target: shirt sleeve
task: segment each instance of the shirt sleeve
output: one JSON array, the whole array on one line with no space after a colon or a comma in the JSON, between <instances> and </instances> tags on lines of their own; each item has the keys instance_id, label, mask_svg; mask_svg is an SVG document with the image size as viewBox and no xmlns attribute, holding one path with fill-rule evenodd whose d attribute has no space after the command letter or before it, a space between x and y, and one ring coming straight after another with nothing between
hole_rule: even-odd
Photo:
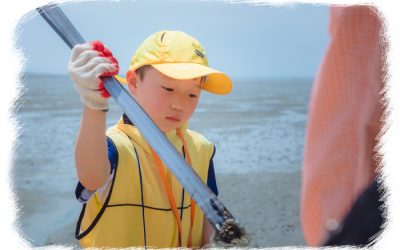
<instances>
[{"instance_id":1,"label":"shirt sleeve","mask_svg":"<svg viewBox=\"0 0 400 250\"><path fill-rule=\"evenodd\" d=\"M214 146L214 151L212 156L210 160L208 172L207 185L214 193L217 197L218 195L218 189L216 181L214 166L213 162L213 158L216 150Z\"/></svg>"},{"instance_id":2,"label":"shirt sleeve","mask_svg":"<svg viewBox=\"0 0 400 250\"><path fill-rule=\"evenodd\" d=\"M118 162L118 152L115 145L109 137L107 137L108 155L108 156L110 163L111 169L110 176L104 185L104 186L99 189L100 190L104 189L105 187L109 186L109 181L113 180L112 179L113 174L114 170L115 169ZM79 182L78 183L75 192L76 199L80 202L82 203L86 203L91 197L95 192L87 189Z\"/></svg>"},{"instance_id":3,"label":"shirt sleeve","mask_svg":"<svg viewBox=\"0 0 400 250\"><path fill-rule=\"evenodd\" d=\"M111 173L113 172L116 167L116 166L118 162L118 152L115 145L114 144L112 140L108 137L107 136L108 153L108 157L110 162L111 168Z\"/></svg>"}]
</instances>

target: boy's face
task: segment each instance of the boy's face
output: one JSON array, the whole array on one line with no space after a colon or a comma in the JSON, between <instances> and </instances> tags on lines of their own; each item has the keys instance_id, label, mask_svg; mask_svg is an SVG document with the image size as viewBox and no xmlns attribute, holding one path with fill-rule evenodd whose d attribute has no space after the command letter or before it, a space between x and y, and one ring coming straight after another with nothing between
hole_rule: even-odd
<instances>
[{"instance_id":1,"label":"boy's face","mask_svg":"<svg viewBox=\"0 0 400 250\"><path fill-rule=\"evenodd\" d=\"M149 115L161 130L164 132L172 131L181 126L191 117L197 105L201 92L201 84L200 79L179 80L168 77L156 70L157 69L150 68L145 74L145 75L142 81L134 71L128 78L128 83L129 89L137 101Z\"/></svg>"}]
</instances>

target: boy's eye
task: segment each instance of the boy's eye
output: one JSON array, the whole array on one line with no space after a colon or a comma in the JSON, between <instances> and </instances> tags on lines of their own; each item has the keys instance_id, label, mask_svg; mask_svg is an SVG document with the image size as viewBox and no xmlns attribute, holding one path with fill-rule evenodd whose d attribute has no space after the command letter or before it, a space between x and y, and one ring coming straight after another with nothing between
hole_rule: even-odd
<instances>
[{"instance_id":1,"label":"boy's eye","mask_svg":"<svg viewBox=\"0 0 400 250\"><path fill-rule=\"evenodd\" d=\"M167 87L163 86L162 87L163 89L169 92L171 92L175 90L172 88Z\"/></svg>"},{"instance_id":2,"label":"boy's eye","mask_svg":"<svg viewBox=\"0 0 400 250\"><path fill-rule=\"evenodd\" d=\"M189 94L189 97L192 98L197 98L197 95L193 94Z\"/></svg>"}]
</instances>

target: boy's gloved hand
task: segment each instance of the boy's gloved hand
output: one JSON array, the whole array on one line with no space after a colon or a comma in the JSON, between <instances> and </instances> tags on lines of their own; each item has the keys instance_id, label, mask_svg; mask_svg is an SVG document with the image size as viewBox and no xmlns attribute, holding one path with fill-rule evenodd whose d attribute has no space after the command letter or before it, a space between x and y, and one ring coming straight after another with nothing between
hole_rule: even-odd
<instances>
[{"instance_id":1,"label":"boy's gloved hand","mask_svg":"<svg viewBox=\"0 0 400 250\"><path fill-rule=\"evenodd\" d=\"M72 50L71 57L68 66L68 70L75 85L76 90L79 92L82 102L88 107L95 110L108 110L108 99L110 95L104 87L104 84L100 77L107 76L117 75L119 71L119 66L117 61L109 50L99 41L95 41L93 42L76 45Z\"/></svg>"}]
</instances>

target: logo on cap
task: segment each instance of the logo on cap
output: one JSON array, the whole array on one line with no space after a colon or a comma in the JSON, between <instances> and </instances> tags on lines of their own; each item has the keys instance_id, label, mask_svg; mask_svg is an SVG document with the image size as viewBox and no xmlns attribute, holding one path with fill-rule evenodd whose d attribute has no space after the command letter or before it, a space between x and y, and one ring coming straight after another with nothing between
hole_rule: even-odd
<instances>
[{"instance_id":1,"label":"logo on cap","mask_svg":"<svg viewBox=\"0 0 400 250\"><path fill-rule=\"evenodd\" d=\"M204 54L200 51L196 49L195 48L195 53L199 56L204 59Z\"/></svg>"}]
</instances>

